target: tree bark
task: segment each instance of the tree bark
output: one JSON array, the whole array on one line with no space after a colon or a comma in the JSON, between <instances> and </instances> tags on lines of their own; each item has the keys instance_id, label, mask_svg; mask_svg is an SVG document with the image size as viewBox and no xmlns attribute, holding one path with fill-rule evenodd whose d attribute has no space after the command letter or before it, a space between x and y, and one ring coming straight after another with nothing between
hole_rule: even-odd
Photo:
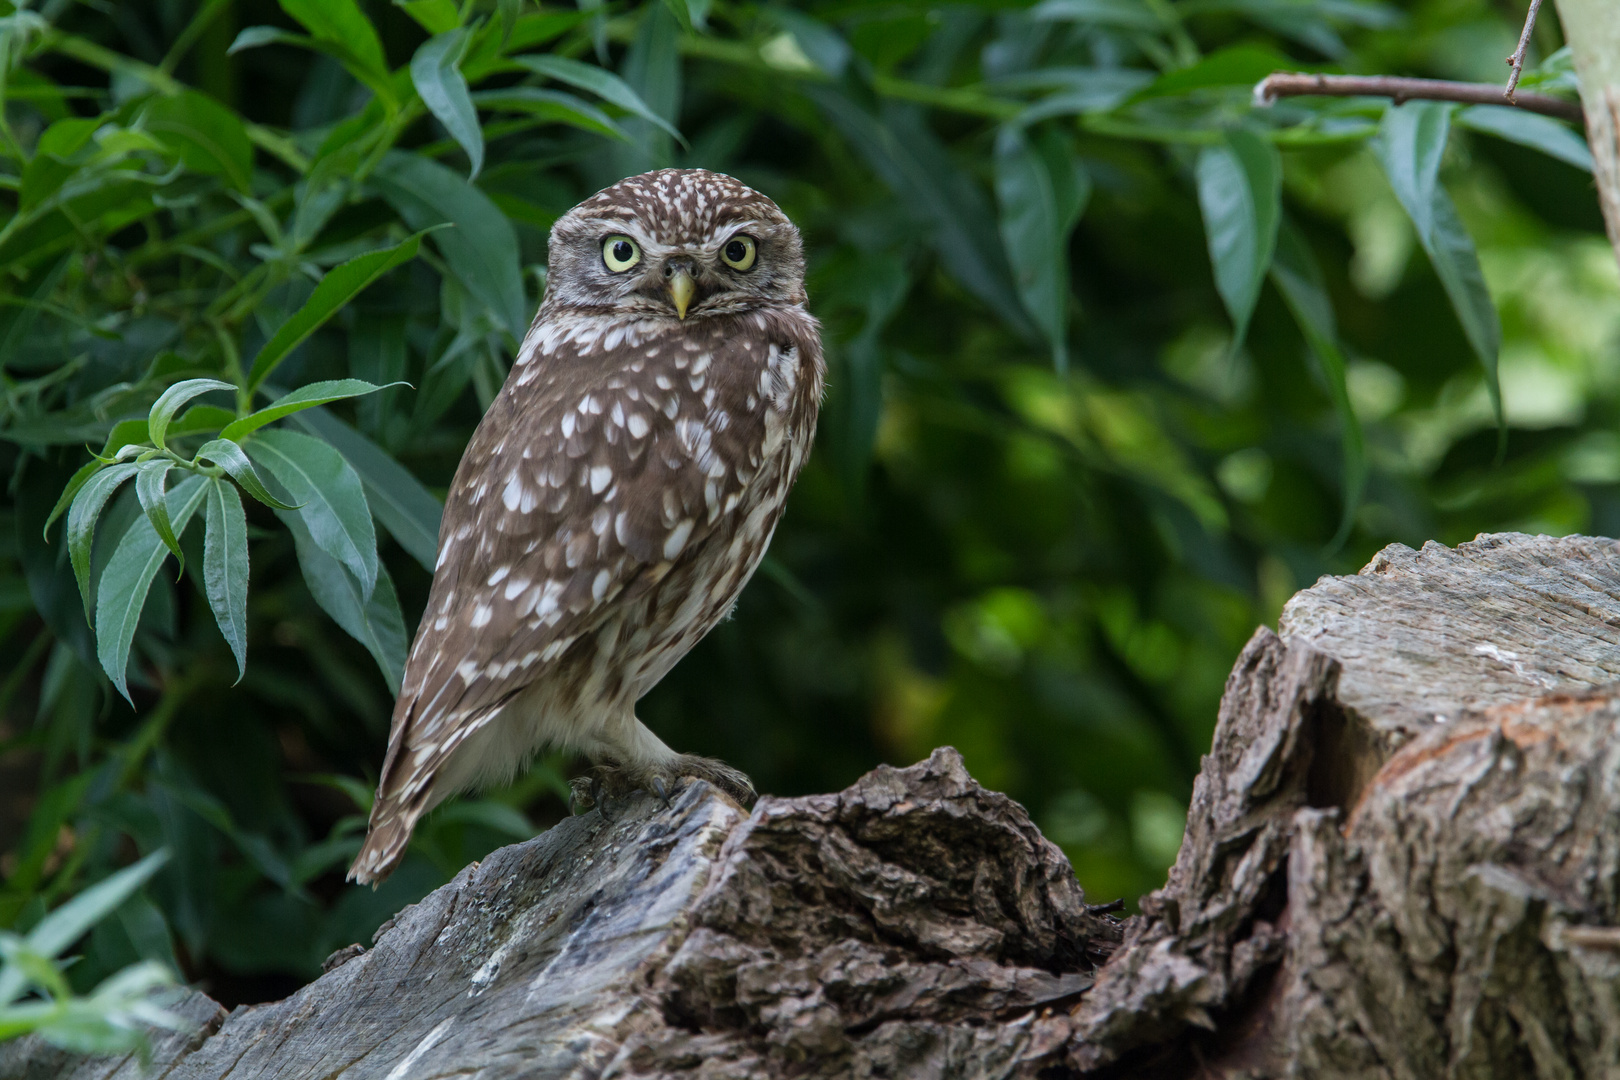
<instances>
[{"instance_id":1,"label":"tree bark","mask_svg":"<svg viewBox=\"0 0 1620 1080\"><path fill-rule=\"evenodd\" d=\"M1620 543L1503 534L1448 549L1389 547L1356 577L1326 578L1289 602L1276 633L1258 629L1229 677L1212 745L1194 789L1185 842L1167 883L1122 924L1087 903L1066 862L1013 800L978 787L948 747L909 769L880 768L838 795L762 799L751 815L701 783L685 788L670 809L644 797L566 821L531 841L499 850L384 926L369 949L335 955L330 972L284 1001L223 1014L200 993L185 1002L200 1031L158 1042L156 1076L205 1080L287 1077L827 1077L1454 1078L1607 1077L1620 1068L1620 593ZM137 1061L76 1060L25 1039L0 1050L0 1077L135 1078Z\"/></svg>"},{"instance_id":2,"label":"tree bark","mask_svg":"<svg viewBox=\"0 0 1620 1080\"><path fill-rule=\"evenodd\" d=\"M1609 239L1620 261L1620 19L1611 0L1556 0L1557 11L1574 59L1586 121L1587 139L1594 158L1594 176Z\"/></svg>"}]
</instances>

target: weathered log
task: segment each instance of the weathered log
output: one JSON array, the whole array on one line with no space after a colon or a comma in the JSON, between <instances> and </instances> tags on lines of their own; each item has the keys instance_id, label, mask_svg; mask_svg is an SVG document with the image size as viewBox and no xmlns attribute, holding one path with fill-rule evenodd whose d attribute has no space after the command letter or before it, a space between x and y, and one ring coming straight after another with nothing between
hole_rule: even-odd
<instances>
[{"instance_id":1,"label":"weathered log","mask_svg":"<svg viewBox=\"0 0 1620 1080\"><path fill-rule=\"evenodd\" d=\"M203 1030L157 1044L160 1076L209 1080L272 1077L1076 1077L1547 1078L1620 1076L1620 689L1620 546L1611 540L1494 535L1457 547L1387 548L1359 576L1325 579L1290 602L1277 633L1258 630L1229 678L1212 747L1195 786L1186 839L1168 881L1124 927L1087 903L1066 862L1013 801L978 787L948 748L910 769L881 768L838 795L762 800L750 815L701 783L667 807L642 797L564 822L536 839L498 851L384 926L369 950L346 949L323 977L282 1002L236 1010L227 1019L200 993L186 1001ZM140 1076L135 1061L78 1061L25 1040L0 1050L0 1078Z\"/></svg>"}]
</instances>

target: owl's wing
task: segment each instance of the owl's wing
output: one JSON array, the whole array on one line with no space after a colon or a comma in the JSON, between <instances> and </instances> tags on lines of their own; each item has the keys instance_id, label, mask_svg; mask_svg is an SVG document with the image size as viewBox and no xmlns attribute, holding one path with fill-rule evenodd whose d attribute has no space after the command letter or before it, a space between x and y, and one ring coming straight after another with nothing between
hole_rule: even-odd
<instances>
[{"instance_id":1,"label":"owl's wing","mask_svg":"<svg viewBox=\"0 0 1620 1080\"><path fill-rule=\"evenodd\" d=\"M433 777L461 743L600 623L616 600L654 584L726 525L775 441L787 437L787 415L798 392L802 340L761 328L759 320L707 320L680 333L636 341L634 334L566 335L539 324L467 448L448 495L430 598L408 660L365 846L349 872L358 881L381 880L402 855L416 818L433 803Z\"/></svg>"}]
</instances>

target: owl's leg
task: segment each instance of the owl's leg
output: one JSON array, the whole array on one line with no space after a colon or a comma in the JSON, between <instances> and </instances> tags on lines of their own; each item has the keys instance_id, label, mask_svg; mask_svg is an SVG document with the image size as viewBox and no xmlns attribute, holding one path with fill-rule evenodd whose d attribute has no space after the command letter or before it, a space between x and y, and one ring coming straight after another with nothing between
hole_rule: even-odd
<instances>
[{"instance_id":1,"label":"owl's leg","mask_svg":"<svg viewBox=\"0 0 1620 1080\"><path fill-rule=\"evenodd\" d=\"M668 806L671 795L679 791L685 779L703 779L745 807L751 807L758 796L748 776L718 759L675 753L628 711L623 721L613 724L598 734L602 750L591 755L597 762L590 775L571 781L571 805L580 810L602 805L605 798L617 798L640 790L654 793Z\"/></svg>"}]
</instances>

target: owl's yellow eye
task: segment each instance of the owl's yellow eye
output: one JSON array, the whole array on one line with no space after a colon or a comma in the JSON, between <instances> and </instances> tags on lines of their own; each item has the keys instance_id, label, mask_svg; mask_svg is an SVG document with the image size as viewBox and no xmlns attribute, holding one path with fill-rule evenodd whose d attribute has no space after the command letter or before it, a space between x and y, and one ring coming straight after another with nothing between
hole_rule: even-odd
<instances>
[{"instance_id":1,"label":"owl's yellow eye","mask_svg":"<svg viewBox=\"0 0 1620 1080\"><path fill-rule=\"evenodd\" d=\"M641 260L641 252L638 245L628 236L615 234L603 240L602 251L604 263L609 270L615 273L625 272Z\"/></svg>"},{"instance_id":2,"label":"owl's yellow eye","mask_svg":"<svg viewBox=\"0 0 1620 1080\"><path fill-rule=\"evenodd\" d=\"M757 253L756 242L754 238L745 234L739 234L728 241L721 250L721 260L737 271L746 271L752 268L756 260Z\"/></svg>"}]
</instances>

